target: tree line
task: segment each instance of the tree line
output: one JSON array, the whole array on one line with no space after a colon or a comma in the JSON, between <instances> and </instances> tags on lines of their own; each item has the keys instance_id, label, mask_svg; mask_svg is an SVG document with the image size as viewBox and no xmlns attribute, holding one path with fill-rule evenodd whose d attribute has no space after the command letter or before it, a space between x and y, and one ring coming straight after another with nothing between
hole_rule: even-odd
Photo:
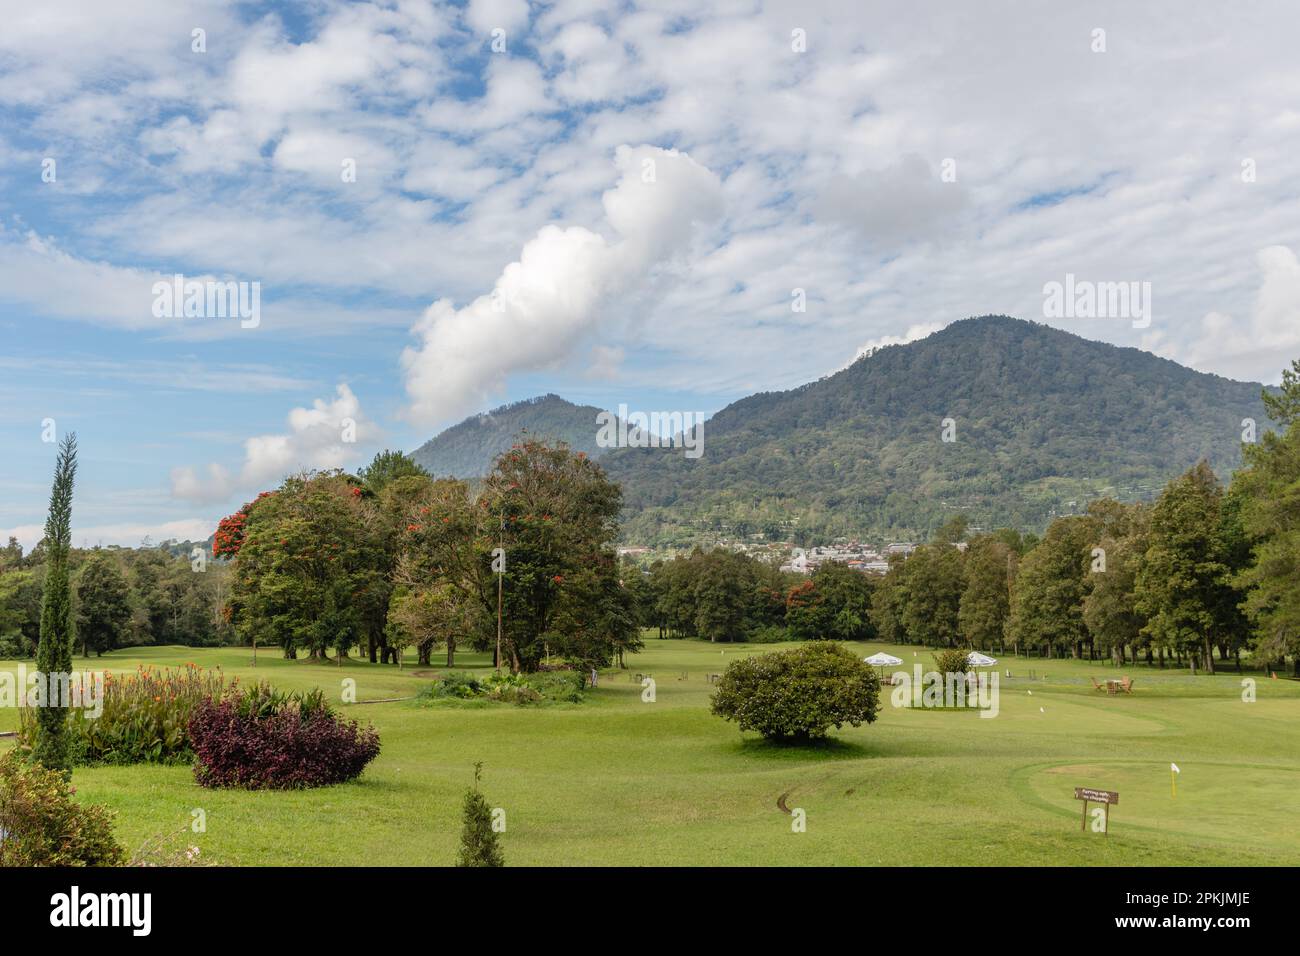
<instances>
[{"instance_id":1,"label":"tree line","mask_svg":"<svg viewBox=\"0 0 1300 956\"><path fill-rule=\"evenodd\" d=\"M614 542L621 492L585 454L531 440L514 445L499 456L491 473L475 488L463 480L431 477L407 455L387 450L355 475L340 471L293 476L222 521L214 540L214 552L233 561L226 615L237 636L246 643L279 647L287 658L345 656L358 647L372 662L399 663L406 648L415 647L420 664L428 664L435 649L445 649L450 667L458 646L492 652L495 661L517 672L538 670L554 657L602 667L641 645L631 592L622 585Z\"/></svg>"},{"instance_id":2,"label":"tree line","mask_svg":"<svg viewBox=\"0 0 1300 956\"><path fill-rule=\"evenodd\" d=\"M1155 502L1092 501L1085 513L1052 520L1042 537L1007 529L971 534L966 517L956 515L910 555L892 555L888 572L878 578L826 563L807 579L794 578L744 554L704 550L653 565L635 584L641 621L664 637L696 637L710 640L851 639L940 647L968 647L1056 657L1070 656L1193 666L1209 671L1248 652L1256 664L1281 668L1288 658L1300 674L1300 375L1300 360L1284 373L1281 389L1262 395L1268 414L1280 427L1243 446L1244 465L1226 487L1204 460L1167 484Z\"/></svg>"},{"instance_id":3,"label":"tree line","mask_svg":"<svg viewBox=\"0 0 1300 956\"><path fill-rule=\"evenodd\" d=\"M1284 372L1281 389L1262 394L1267 413L1281 428L1243 445L1244 465L1225 487L1204 460L1167 484L1155 502L1126 504L1108 499L1091 502L1085 514L1055 519L1040 540L1005 531L973 537L961 555L944 536L905 559L893 561L873 599L876 628L882 640L943 646L1005 647L1046 656L1109 656L1119 663L1141 659L1163 666L1167 660L1214 672L1216 660L1240 662L1242 652L1250 652L1258 664L1280 668L1289 657L1300 676L1300 475L1300 363Z\"/></svg>"},{"instance_id":4,"label":"tree line","mask_svg":"<svg viewBox=\"0 0 1300 956\"><path fill-rule=\"evenodd\" d=\"M190 542L172 542L157 546L147 543L138 548L103 547L69 548L67 556L74 644L83 654L99 654L123 646L173 644L210 647L233 640L222 613L228 589L227 570L220 562L196 561L190 556L197 545ZM39 638L42 596L50 566L51 545L45 538L27 554L13 536L0 551L0 658L24 658L34 656Z\"/></svg>"},{"instance_id":5,"label":"tree line","mask_svg":"<svg viewBox=\"0 0 1300 956\"><path fill-rule=\"evenodd\" d=\"M537 670L556 657L601 667L640 647L642 627L663 637L745 642L819 638L1017 651L1030 654L1186 663L1209 670L1249 652L1259 664L1300 664L1300 366L1297 360L1262 401L1279 428L1242 447L1245 464L1225 487L1204 460L1169 483L1154 503L1094 500L1083 514L1054 519L1041 537L1007 529L975 534L960 514L908 556L894 555L883 577L828 562L805 578L738 551L698 549L644 569L616 557L621 488L581 452L529 440L500 454L490 475L477 484L431 476L402 452L384 452L355 474L338 471L293 475L221 521L203 574L180 547L74 550L64 542L76 640L84 653L139 643L213 644L235 640L317 658L360 650L373 662L398 663L409 646L424 665L442 647L451 666L458 646L487 652L516 671ZM13 539L0 552L0 653L29 656L36 647L50 544L44 540L28 556Z\"/></svg>"}]
</instances>

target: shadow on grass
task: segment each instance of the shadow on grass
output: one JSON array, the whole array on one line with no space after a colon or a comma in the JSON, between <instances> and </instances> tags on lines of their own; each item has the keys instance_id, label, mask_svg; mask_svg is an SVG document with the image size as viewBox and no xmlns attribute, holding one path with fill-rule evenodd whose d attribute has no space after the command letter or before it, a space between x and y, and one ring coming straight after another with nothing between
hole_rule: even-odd
<instances>
[{"instance_id":1,"label":"shadow on grass","mask_svg":"<svg viewBox=\"0 0 1300 956\"><path fill-rule=\"evenodd\" d=\"M823 761L827 759L859 759L880 756L878 751L858 743L846 741L835 737L829 737L803 741L782 741L748 737L729 747L733 753L749 758L761 759L775 762L794 763L806 761Z\"/></svg>"}]
</instances>

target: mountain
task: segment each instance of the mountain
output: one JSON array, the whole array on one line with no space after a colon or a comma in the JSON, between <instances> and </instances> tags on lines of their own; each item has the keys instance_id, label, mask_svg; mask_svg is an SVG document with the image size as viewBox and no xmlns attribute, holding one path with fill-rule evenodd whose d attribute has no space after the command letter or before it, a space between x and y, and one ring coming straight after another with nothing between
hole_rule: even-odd
<instances>
[{"instance_id":1,"label":"mountain","mask_svg":"<svg viewBox=\"0 0 1300 956\"><path fill-rule=\"evenodd\" d=\"M442 432L410 454L415 460L433 475L472 478L488 474L496 457L526 434L533 438L566 441L573 450L584 452L594 459L608 450L595 446L598 427L596 416L602 410L593 406L578 406L554 394L542 396L502 406L489 412L473 416Z\"/></svg>"},{"instance_id":2,"label":"mountain","mask_svg":"<svg viewBox=\"0 0 1300 956\"><path fill-rule=\"evenodd\" d=\"M729 405L704 424L702 457L687 460L679 449L619 449L608 452L601 463L625 487L624 539L642 544L684 544L724 535L814 542L837 536L924 537L953 513L965 512L974 526L1040 529L1055 516L1082 510L1091 498L1150 499L1170 479L1204 457L1222 478L1239 466L1243 418L1269 424L1260 399L1261 386L1198 372L1145 352L1092 341L1053 328L1003 315L961 320L915 343L882 348L829 377L789 391L757 394ZM943 441L944 419L953 419L953 442Z\"/></svg>"}]
</instances>

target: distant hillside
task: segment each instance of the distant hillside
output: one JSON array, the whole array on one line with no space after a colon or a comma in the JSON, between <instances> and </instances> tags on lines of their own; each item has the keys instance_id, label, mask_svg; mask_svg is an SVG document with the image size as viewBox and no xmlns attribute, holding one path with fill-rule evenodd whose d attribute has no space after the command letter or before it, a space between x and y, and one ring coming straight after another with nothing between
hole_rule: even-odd
<instances>
[{"instance_id":1,"label":"distant hillside","mask_svg":"<svg viewBox=\"0 0 1300 956\"><path fill-rule=\"evenodd\" d=\"M624 539L639 543L678 544L721 533L819 541L835 535L924 536L954 512L966 512L974 525L1041 528L1055 515L1080 510L1093 496L1112 495L1127 500L1150 498L1171 478L1204 457L1223 478L1240 465L1241 421L1248 417L1266 426L1260 386L1201 373L1142 351L1095 342L1046 326L1001 316L962 320L921 341L878 350L835 375L790 391L755 395L731 404L705 423L703 456L694 460L660 449L618 449L607 454L601 464L625 487ZM942 420L954 419L956 441L941 441Z\"/></svg>"},{"instance_id":2,"label":"distant hillside","mask_svg":"<svg viewBox=\"0 0 1300 956\"><path fill-rule=\"evenodd\" d=\"M433 475L469 478L485 475L490 471L495 458L525 434L533 438L565 441L575 450L596 459L607 450L596 446L598 427L596 415L603 410L593 406L578 406L554 394L547 395L502 406L489 412L471 417L442 432L413 452L412 457Z\"/></svg>"}]
</instances>

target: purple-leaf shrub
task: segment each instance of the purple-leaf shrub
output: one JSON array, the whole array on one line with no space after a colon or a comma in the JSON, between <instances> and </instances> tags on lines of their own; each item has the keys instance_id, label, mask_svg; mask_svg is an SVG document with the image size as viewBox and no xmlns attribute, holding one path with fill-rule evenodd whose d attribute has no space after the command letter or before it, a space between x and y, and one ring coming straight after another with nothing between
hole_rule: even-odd
<instances>
[{"instance_id":1,"label":"purple-leaf shrub","mask_svg":"<svg viewBox=\"0 0 1300 956\"><path fill-rule=\"evenodd\" d=\"M237 702L229 697L218 700L209 699L198 706L188 725L195 757L195 778L200 785L211 788L278 789L298 789L341 783L358 777L380 750L379 736L372 727L361 728L356 721L344 721L326 709L303 716L296 708L266 715L241 714Z\"/></svg>"}]
</instances>

